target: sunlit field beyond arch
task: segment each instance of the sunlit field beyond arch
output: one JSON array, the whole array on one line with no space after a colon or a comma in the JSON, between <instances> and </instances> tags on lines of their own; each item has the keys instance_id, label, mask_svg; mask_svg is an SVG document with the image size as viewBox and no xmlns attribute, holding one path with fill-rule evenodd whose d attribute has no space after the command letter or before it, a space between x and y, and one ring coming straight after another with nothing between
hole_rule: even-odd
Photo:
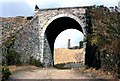
<instances>
[{"instance_id":1,"label":"sunlit field beyond arch","mask_svg":"<svg viewBox=\"0 0 120 81\"><path fill-rule=\"evenodd\" d=\"M68 63L72 62L70 63L74 62L72 63L76 62L80 62L81 59L83 54L83 49L82 48L78 49L68 49L68 39L70 39L70 47L72 48L76 46L80 47L79 46L79 42L82 41L83 41L83 33L78 30L74 29L69 29L65 30L58 35L55 41L54 46L54 64Z\"/></svg>"}]
</instances>

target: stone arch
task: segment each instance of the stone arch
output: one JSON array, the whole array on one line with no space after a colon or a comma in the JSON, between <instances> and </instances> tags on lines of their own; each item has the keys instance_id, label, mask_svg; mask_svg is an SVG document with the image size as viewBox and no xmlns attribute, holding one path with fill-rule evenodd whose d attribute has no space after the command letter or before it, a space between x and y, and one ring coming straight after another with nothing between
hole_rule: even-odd
<instances>
[{"instance_id":1,"label":"stone arch","mask_svg":"<svg viewBox=\"0 0 120 81\"><path fill-rule=\"evenodd\" d=\"M48 67L49 66L53 66L54 62L54 58L53 55L54 57L53 52L54 54L53 50L54 46L52 48L51 46L50 42L51 43L48 38L49 36L47 38L48 33L46 36L46 31L48 31L48 27L50 31L53 30L53 29L50 30L49 25L52 25L50 24L60 19L65 18L72 19L69 21L74 21L74 24L78 23L76 24L78 25L74 25L78 27L78 30L80 30L83 34L85 39L85 32L84 27L85 27L82 21L77 17L73 15L69 14L61 14L59 15L58 15L54 17L49 20L48 19L48 23L47 21L43 28L43 34L44 38L43 47L43 57L42 55L43 59L43 66ZM84 61L85 59L84 60L85 56L85 47L86 47L84 43L83 60L84 58L83 63L84 65ZM54 42L56 38L53 38L52 45L53 43ZM77 29L77 28L72 27L75 29ZM61 32L64 30L59 31ZM59 35L59 33L56 34ZM67 27L66 29L68 29ZM57 37L56 35L55 37ZM64 23L65 25L65 22Z\"/></svg>"},{"instance_id":2,"label":"stone arch","mask_svg":"<svg viewBox=\"0 0 120 81\"><path fill-rule=\"evenodd\" d=\"M46 29L51 22L58 18L63 17L69 17L73 19L79 23L82 28L83 34L86 35L84 27L85 27L84 23L76 16L75 16L71 14L60 14L58 15L57 15L53 17L49 20L47 21L43 28L43 32L46 32L45 31ZM44 34L44 33L43 33L43 34Z\"/></svg>"}]
</instances>

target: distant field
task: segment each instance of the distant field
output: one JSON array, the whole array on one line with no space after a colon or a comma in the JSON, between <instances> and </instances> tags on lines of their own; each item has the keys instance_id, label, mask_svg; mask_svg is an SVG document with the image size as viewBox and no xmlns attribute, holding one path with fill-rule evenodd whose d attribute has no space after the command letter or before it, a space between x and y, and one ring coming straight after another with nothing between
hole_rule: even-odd
<instances>
[{"instance_id":1,"label":"distant field","mask_svg":"<svg viewBox=\"0 0 120 81\"><path fill-rule=\"evenodd\" d=\"M73 62L81 62L83 54L83 49L72 49L60 48L56 48L54 51L54 64L64 63Z\"/></svg>"}]
</instances>

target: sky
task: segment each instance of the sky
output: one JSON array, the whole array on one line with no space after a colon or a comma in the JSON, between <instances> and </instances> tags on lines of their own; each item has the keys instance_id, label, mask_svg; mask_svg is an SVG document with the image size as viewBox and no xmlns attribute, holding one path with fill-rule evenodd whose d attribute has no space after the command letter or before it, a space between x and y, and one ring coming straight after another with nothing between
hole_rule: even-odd
<instances>
[{"instance_id":1,"label":"sky","mask_svg":"<svg viewBox=\"0 0 120 81\"><path fill-rule=\"evenodd\" d=\"M49 8L65 7L76 7L83 6L98 5L104 5L108 7L113 6L118 6L118 3L120 0L0 0L0 17L8 17L23 16L33 16L34 14L34 9L36 4L38 5L40 9ZM79 31L74 29L72 30L66 30L64 31L60 34L58 36L55 42L55 48L59 48L62 47L66 48L67 47L66 43L68 39L71 39L71 45L74 46L78 45L78 41L83 40L83 34Z\"/></svg>"},{"instance_id":2,"label":"sky","mask_svg":"<svg viewBox=\"0 0 120 81\"><path fill-rule=\"evenodd\" d=\"M70 42L71 46L70 44L71 47L76 46L78 46L80 41L83 41L83 37L84 37L82 33L83 32L78 31L80 30L72 29L68 29L62 32L58 35L54 44L55 46L55 48L67 48L68 46L68 39L70 39ZM64 37L64 38L63 39L63 37Z\"/></svg>"},{"instance_id":3,"label":"sky","mask_svg":"<svg viewBox=\"0 0 120 81\"><path fill-rule=\"evenodd\" d=\"M96 4L97 5L104 5L109 7L112 6L118 6L118 1L120 1L120 0L0 0L0 9L1 7L0 11L0 13L1 11L0 16L6 17L13 16L17 16L21 15L25 16L34 15L34 8L36 4L40 7L38 8L49 8L64 7L68 7L83 6L87 6Z\"/></svg>"}]
</instances>

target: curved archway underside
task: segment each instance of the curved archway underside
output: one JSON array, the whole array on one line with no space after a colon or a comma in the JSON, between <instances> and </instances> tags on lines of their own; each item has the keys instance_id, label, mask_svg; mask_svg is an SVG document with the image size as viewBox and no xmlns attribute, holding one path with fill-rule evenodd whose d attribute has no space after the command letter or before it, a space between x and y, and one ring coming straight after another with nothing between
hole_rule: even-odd
<instances>
[{"instance_id":1,"label":"curved archway underside","mask_svg":"<svg viewBox=\"0 0 120 81\"><path fill-rule=\"evenodd\" d=\"M43 58L43 62L45 67L52 66L53 66L54 62L54 53L53 55L54 51L54 43L57 36L63 31L67 29L76 29L82 32L83 34L83 30L79 23L75 20L69 17L62 17L58 18L54 20L50 23L46 29L45 33L44 34L45 38L44 36L44 47Z\"/></svg>"}]
</instances>

